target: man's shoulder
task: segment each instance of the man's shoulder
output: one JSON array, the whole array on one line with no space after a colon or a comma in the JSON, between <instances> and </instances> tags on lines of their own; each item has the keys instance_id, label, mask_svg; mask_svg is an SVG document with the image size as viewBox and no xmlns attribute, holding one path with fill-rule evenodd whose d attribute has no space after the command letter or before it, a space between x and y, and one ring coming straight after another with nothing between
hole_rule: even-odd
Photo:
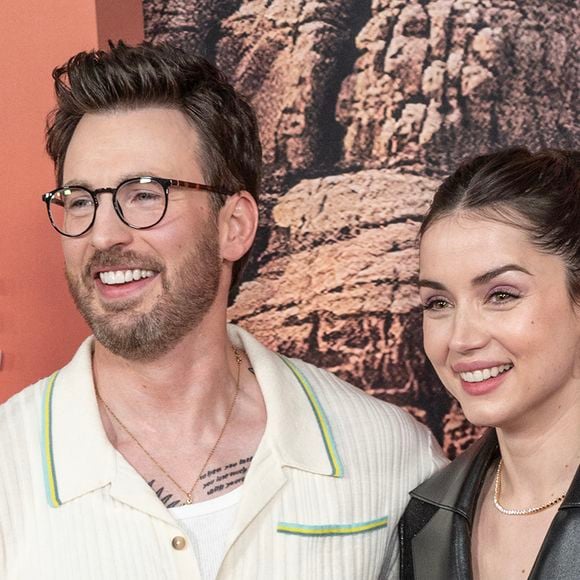
<instances>
[{"instance_id":1,"label":"man's shoulder","mask_svg":"<svg viewBox=\"0 0 580 580\"><path fill-rule=\"evenodd\" d=\"M355 428L358 434L370 431L378 435L384 430L401 432L405 432L407 437L418 438L427 442L431 437L429 430L410 415L407 411L396 405L379 399L354 386L328 371L297 359L288 359L311 385L314 394L319 400L326 413L335 420L331 421L345 429Z\"/></svg>"},{"instance_id":2,"label":"man's shoulder","mask_svg":"<svg viewBox=\"0 0 580 580\"><path fill-rule=\"evenodd\" d=\"M25 426L34 421L40 422L42 415L43 400L50 377L46 377L26 387L12 396L0 406L0 432L9 430L12 431ZM0 437L1 441L6 439L4 437Z\"/></svg>"},{"instance_id":3,"label":"man's shoulder","mask_svg":"<svg viewBox=\"0 0 580 580\"><path fill-rule=\"evenodd\" d=\"M79 346L72 358L61 368L51 374L24 388L0 405L0 415L2 423L16 416L27 416L32 415L40 417L43 410L50 401L46 400L47 395L50 396L51 391L50 386L56 381L61 387L63 383L70 385L87 376L91 377L91 353L93 338L88 336Z\"/></svg>"},{"instance_id":4,"label":"man's shoulder","mask_svg":"<svg viewBox=\"0 0 580 580\"><path fill-rule=\"evenodd\" d=\"M7 492L12 498L14 490L26 485L31 479L32 473L41 463L40 458L43 427L43 408L44 394L46 390L47 379L43 379L19 391L0 406L0 456L2 460L3 476L0 480L3 498L0 502L0 512L4 510Z\"/></svg>"},{"instance_id":5,"label":"man's shoulder","mask_svg":"<svg viewBox=\"0 0 580 580\"><path fill-rule=\"evenodd\" d=\"M315 405L319 405L337 447L338 452L346 464L367 474L383 473L386 466L397 465L397 473L406 480L406 489L411 489L447 462L429 429L420 423L406 411L398 406L378 399L325 370L296 359L288 359L311 389Z\"/></svg>"}]
</instances>

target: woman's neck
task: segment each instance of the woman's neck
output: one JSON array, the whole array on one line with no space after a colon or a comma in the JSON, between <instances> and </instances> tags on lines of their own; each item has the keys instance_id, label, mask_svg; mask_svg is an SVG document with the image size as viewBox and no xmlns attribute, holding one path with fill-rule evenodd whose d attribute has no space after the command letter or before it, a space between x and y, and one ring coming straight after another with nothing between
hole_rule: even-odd
<instances>
[{"instance_id":1,"label":"woman's neck","mask_svg":"<svg viewBox=\"0 0 580 580\"><path fill-rule=\"evenodd\" d=\"M567 490L580 464L580 403L560 409L560 414L550 416L549 420L541 424L532 422L526 427L514 428L496 428L503 462L502 475L502 497L511 505L532 505L547 501L553 496L558 496Z\"/></svg>"}]
</instances>

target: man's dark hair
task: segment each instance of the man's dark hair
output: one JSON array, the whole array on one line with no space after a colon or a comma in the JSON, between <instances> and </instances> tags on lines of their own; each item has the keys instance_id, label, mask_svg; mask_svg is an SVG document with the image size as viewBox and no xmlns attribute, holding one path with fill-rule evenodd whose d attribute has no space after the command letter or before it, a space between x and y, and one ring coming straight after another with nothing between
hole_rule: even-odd
<instances>
[{"instance_id":1,"label":"man's dark hair","mask_svg":"<svg viewBox=\"0 0 580 580\"><path fill-rule=\"evenodd\" d=\"M436 220L458 212L473 213L520 228L542 252L562 256L566 266L569 294L580 305L580 151L548 149L533 153L524 148L512 148L477 157L461 164L455 172L442 183L435 195L431 206L422 224L419 235L421 237Z\"/></svg>"},{"instance_id":2,"label":"man's dark hair","mask_svg":"<svg viewBox=\"0 0 580 580\"><path fill-rule=\"evenodd\" d=\"M176 109L184 113L197 132L200 142L198 153L205 183L225 191L236 192L246 189L258 202L262 166L258 124L252 108L232 87L221 72L203 58L167 44L155 45L147 43L132 47L120 42L116 45L111 43L108 51L81 52L53 71L57 103L47 122L46 148L55 165L58 185L62 185L63 166L68 147L77 125L84 114L158 106ZM232 288L238 284L250 252L233 265ZM211 194L213 208L216 214L225 201L222 195Z\"/></svg>"}]
</instances>

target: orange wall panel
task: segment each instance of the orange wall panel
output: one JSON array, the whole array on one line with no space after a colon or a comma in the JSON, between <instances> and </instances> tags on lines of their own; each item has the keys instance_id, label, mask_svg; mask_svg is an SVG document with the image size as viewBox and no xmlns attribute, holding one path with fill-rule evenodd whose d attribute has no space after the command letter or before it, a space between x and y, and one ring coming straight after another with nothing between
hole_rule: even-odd
<instances>
[{"instance_id":1,"label":"orange wall panel","mask_svg":"<svg viewBox=\"0 0 580 580\"><path fill-rule=\"evenodd\" d=\"M99 48L107 48L109 40L116 41L120 39L124 40L128 44L136 44L143 41L144 29L143 9L141 0L96 0L97 24L97 31Z\"/></svg>"},{"instance_id":2,"label":"orange wall panel","mask_svg":"<svg viewBox=\"0 0 580 580\"><path fill-rule=\"evenodd\" d=\"M106 26L98 32L98 12L94 0L30 0L26 2L2 2L0 6L0 101L2 114L0 136L0 291L0 402L27 385L66 363L82 339L89 331L75 309L66 286L59 236L51 229L40 197L42 193L53 188L55 183L52 165L44 150L44 130L46 115L54 106L51 71L78 51L97 48L100 34L106 34ZM131 42L138 41L132 24ZM121 21L117 21L116 34L121 34ZM129 2L130 14L134 13L136 4Z\"/></svg>"}]
</instances>

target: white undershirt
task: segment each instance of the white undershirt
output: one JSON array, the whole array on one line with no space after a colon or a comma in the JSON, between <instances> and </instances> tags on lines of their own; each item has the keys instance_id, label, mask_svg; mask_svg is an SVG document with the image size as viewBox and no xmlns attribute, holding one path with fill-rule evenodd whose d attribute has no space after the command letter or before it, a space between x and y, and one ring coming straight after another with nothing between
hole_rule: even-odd
<instances>
[{"instance_id":1,"label":"white undershirt","mask_svg":"<svg viewBox=\"0 0 580 580\"><path fill-rule=\"evenodd\" d=\"M234 490L217 498L195 504L169 508L169 511L178 522L190 541L199 564L202 580L215 580L216 576L225 554L226 542L233 524L242 493L242 485Z\"/></svg>"}]
</instances>

